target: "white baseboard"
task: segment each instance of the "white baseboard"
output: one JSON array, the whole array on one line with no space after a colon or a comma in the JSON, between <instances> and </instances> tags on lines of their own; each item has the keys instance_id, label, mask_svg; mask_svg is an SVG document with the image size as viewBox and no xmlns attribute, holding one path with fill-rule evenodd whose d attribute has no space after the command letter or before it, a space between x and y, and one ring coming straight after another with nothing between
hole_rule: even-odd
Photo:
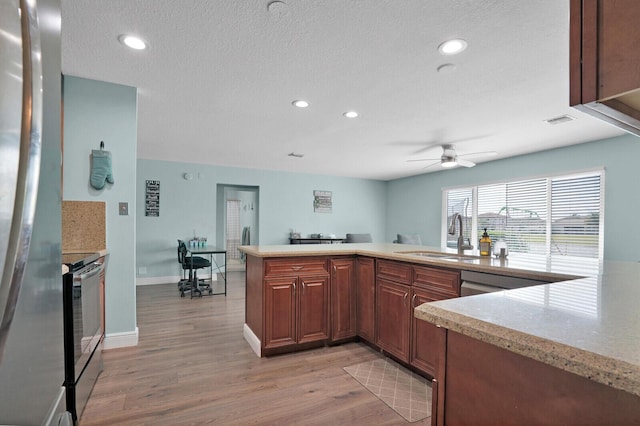
<instances>
[{"instance_id":1,"label":"white baseboard","mask_svg":"<svg viewBox=\"0 0 640 426\"><path fill-rule=\"evenodd\" d=\"M176 276L151 277L144 278L136 277L136 286L150 285L161 284L173 283L177 284L181 277L176 275ZM217 274L213 274L213 281L217 281ZM209 278L207 275L205 278Z\"/></svg>"},{"instance_id":2,"label":"white baseboard","mask_svg":"<svg viewBox=\"0 0 640 426\"><path fill-rule=\"evenodd\" d=\"M109 333L105 335L103 346L103 350L113 349L126 347L137 346L139 333L138 327L136 327L135 331L129 332L113 333Z\"/></svg>"},{"instance_id":3,"label":"white baseboard","mask_svg":"<svg viewBox=\"0 0 640 426\"><path fill-rule=\"evenodd\" d=\"M166 276L162 277L150 277L144 278L136 277L136 286L149 285L161 284L172 283L176 283L176 286L181 277L179 276Z\"/></svg>"},{"instance_id":4,"label":"white baseboard","mask_svg":"<svg viewBox=\"0 0 640 426\"><path fill-rule=\"evenodd\" d=\"M256 354L259 357L261 357L261 343L257 336L253 332L245 322L243 329L243 336L248 343L251 348Z\"/></svg>"}]
</instances>

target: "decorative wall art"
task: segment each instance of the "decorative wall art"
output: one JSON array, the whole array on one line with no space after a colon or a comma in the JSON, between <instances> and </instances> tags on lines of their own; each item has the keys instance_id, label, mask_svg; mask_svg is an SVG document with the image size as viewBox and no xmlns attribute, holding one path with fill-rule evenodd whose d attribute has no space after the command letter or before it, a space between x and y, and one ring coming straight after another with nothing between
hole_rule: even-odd
<instances>
[{"instance_id":1,"label":"decorative wall art","mask_svg":"<svg viewBox=\"0 0 640 426\"><path fill-rule=\"evenodd\" d=\"M313 195L314 193L314 212L321 213L332 213L332 192L330 191L314 190Z\"/></svg>"},{"instance_id":2,"label":"decorative wall art","mask_svg":"<svg viewBox=\"0 0 640 426\"><path fill-rule=\"evenodd\" d=\"M159 209L160 187L160 181L156 180L146 180L145 203L145 216L155 217L159 217Z\"/></svg>"}]
</instances>

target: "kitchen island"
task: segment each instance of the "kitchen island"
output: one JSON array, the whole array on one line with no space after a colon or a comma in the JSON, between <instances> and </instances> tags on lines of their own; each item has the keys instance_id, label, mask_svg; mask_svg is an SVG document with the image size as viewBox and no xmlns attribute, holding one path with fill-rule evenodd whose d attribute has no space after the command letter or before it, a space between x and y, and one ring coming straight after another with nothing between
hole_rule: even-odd
<instances>
[{"instance_id":1,"label":"kitchen island","mask_svg":"<svg viewBox=\"0 0 640 426\"><path fill-rule=\"evenodd\" d=\"M454 251L447 251L453 256L440 258L421 255L422 252L442 252L439 248L407 245L370 243L314 246L246 246L241 248L247 255L247 303L245 337L260 356L278 353L265 351L264 331L274 317L265 316L265 284L270 282L266 267L284 266L298 268L297 280L307 265L304 261L321 261L308 271L316 290L315 295L323 301L315 324L330 324L324 329L320 326L311 329L318 339L286 342L282 347L306 348L310 342L331 344L332 302L331 287L335 278L332 261L368 260L380 265L411 266L414 276L421 268L449 273L473 271L556 283L462 298L449 297L445 300L427 298L428 303L414 305L415 322L410 329L420 331L411 342L408 366L414 366L413 348L428 335L433 369L417 369L436 378L437 410L433 420L443 425L449 409L457 403L445 389L457 389L454 383L448 388L447 380L456 377L450 374L454 352L464 350L460 359L471 359L470 347L497 358L487 365L489 377L499 375L501 357L507 353L504 363L515 366L511 373L551 369L551 377L560 377L564 374L580 379L578 387L595 385L599 404L589 403L594 407L608 407L605 402L611 400L626 407L640 404L640 320L637 307L640 297L640 264L572 259L551 259L542 257L512 255L506 260L484 257L456 257ZM525 375L520 380L512 375L504 382L486 382L498 386L512 385L502 390L512 394L530 395L513 385L529 387L536 390L555 387L553 382L545 383ZM566 386L566 393L548 398L558 398L569 406L585 408L579 403L583 396L574 392L575 383ZM347 306L357 306L356 313L360 315L360 300L367 292L361 292L360 275L356 273L358 291L343 293L357 300ZM375 335L366 337L356 324L354 332L342 336L359 336L375 345L380 343ZM300 319L298 313L280 329L291 335ZM297 281L290 279L274 283L276 287L296 289ZM637 411L619 410L622 419L636 419ZM364 274L371 281L381 281L375 268ZM380 331L379 324L388 321L388 316L378 315L374 334ZM464 402L456 411L470 413ZM296 293L286 291L284 300L294 298ZM550 402L543 393L539 393L544 406ZM494 387L487 394L501 395ZM347 272L339 281L354 277ZM401 303L408 298L406 293L398 298ZM483 400L476 393L475 399L481 406ZM533 419L525 406L525 418ZM298 302L293 309L305 309ZM378 298L385 295L376 288ZM377 306L383 300L372 299ZM458 342L458 347L445 345ZM388 352L398 360L397 353ZM422 324L434 327L425 329Z\"/></svg>"},{"instance_id":2,"label":"kitchen island","mask_svg":"<svg viewBox=\"0 0 640 426\"><path fill-rule=\"evenodd\" d=\"M542 423L571 424L640 424L640 263L604 262L595 276L575 280L424 304L415 309L415 317L437 325L440 333L439 364L436 377L438 419L432 424L458 424L470 421L500 424L538 424Z\"/></svg>"}]
</instances>

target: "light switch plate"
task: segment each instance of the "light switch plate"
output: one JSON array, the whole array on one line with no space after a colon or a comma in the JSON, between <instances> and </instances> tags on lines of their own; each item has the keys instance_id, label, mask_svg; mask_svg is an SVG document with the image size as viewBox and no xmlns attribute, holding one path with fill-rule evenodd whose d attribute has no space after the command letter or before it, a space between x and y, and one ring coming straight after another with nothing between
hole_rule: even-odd
<instances>
[{"instance_id":1,"label":"light switch plate","mask_svg":"<svg viewBox=\"0 0 640 426\"><path fill-rule=\"evenodd\" d=\"M128 203L126 202L120 202L119 205L119 215L128 215Z\"/></svg>"}]
</instances>

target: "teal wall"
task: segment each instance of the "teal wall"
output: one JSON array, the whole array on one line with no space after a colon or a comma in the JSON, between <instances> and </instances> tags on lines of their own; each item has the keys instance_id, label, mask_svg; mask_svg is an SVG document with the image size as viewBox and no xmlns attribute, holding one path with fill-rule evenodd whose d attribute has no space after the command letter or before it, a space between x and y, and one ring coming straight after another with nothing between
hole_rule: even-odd
<instances>
[{"instance_id":1,"label":"teal wall","mask_svg":"<svg viewBox=\"0 0 640 426\"><path fill-rule=\"evenodd\" d=\"M369 180L140 159L136 160L137 93L135 88L66 76L64 82L64 200L101 200L107 203L107 247L111 254L107 277L106 297L107 335L136 331L135 280L177 277L180 273L176 256L176 239L188 239L195 234L207 237L210 242L222 241L219 204L225 197L216 192L225 185L258 188L256 232L252 232L252 241L262 244L286 244L289 232L337 234L370 232L375 242L393 241L397 232L419 232L425 245L440 246L442 188L453 187L605 167L605 259L640 261L639 233L632 225L633 215L640 210L640 192L636 188L640 173L636 163L640 157L640 139L630 135L481 164L471 169L463 168L411 177L388 182ZM102 139L112 154L115 184L97 192L89 186L89 155ZM146 217L144 205L145 180L160 180L160 217ZM333 191L333 212L329 214L313 212L313 190ZM129 202L129 216L118 216L118 202ZM194 176L191 180L183 179L185 172Z\"/></svg>"},{"instance_id":2,"label":"teal wall","mask_svg":"<svg viewBox=\"0 0 640 426\"><path fill-rule=\"evenodd\" d=\"M69 76L64 76L64 145L63 200L106 201L107 248L110 254L106 277L106 334L133 332L136 328L135 254L136 226L135 222L136 194L137 92L135 88ZM105 186L103 190L95 190L89 184L91 149L99 149L100 141L105 141L105 149L112 153L114 184ZM129 216L119 216L118 202L129 202Z\"/></svg>"},{"instance_id":3,"label":"teal wall","mask_svg":"<svg viewBox=\"0 0 640 426\"><path fill-rule=\"evenodd\" d=\"M640 191L637 186L640 181L640 138L630 135L624 135L619 137L479 164L472 168L461 168L391 181L388 186L386 238L391 242L397 232L420 232L424 245L441 246L442 188L494 182L498 180L528 178L542 175L577 171L605 166L605 220L604 257L609 260L640 261L640 232L635 226L635 216L640 210Z\"/></svg>"},{"instance_id":4,"label":"teal wall","mask_svg":"<svg viewBox=\"0 0 640 426\"><path fill-rule=\"evenodd\" d=\"M387 183L380 181L238 168L140 159L138 163L137 190L137 262L139 278L172 277L179 275L176 250L177 239L189 239L195 233L199 236L206 236L209 242L217 240L216 227L218 213L216 209L218 184L238 186L259 187L258 214L258 235L252 234L252 241L257 241L261 244L288 244L289 231L294 230L304 235L315 233L335 234L342 237L347 233L371 233L374 241L385 241L386 214L385 209ZM160 217L146 217L144 206L145 180L160 180ZM314 213L313 208L313 190L333 191L333 213ZM189 173L193 176L192 180L184 180L183 173ZM140 267L146 268L146 274L140 274Z\"/></svg>"}]
</instances>

